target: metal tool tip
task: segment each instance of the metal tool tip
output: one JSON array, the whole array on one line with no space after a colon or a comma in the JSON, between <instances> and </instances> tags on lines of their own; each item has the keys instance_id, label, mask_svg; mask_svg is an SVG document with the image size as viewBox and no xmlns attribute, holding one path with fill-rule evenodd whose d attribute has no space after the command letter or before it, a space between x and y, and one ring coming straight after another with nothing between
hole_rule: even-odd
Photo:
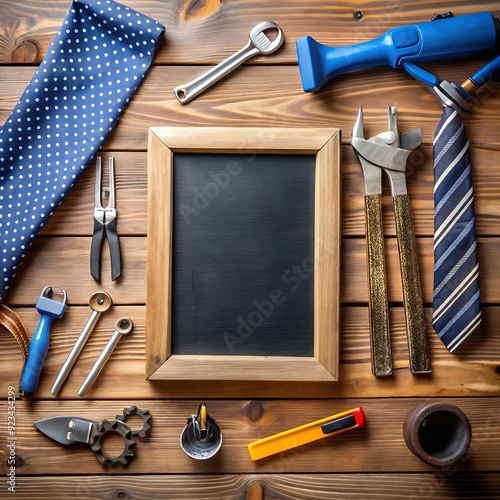
<instances>
[{"instance_id":1,"label":"metal tool tip","mask_svg":"<svg viewBox=\"0 0 500 500\"><path fill-rule=\"evenodd\" d=\"M362 104L359 109L357 118L353 128L353 132L351 136L359 138L364 138L363 123L363 111Z\"/></svg>"}]
</instances>

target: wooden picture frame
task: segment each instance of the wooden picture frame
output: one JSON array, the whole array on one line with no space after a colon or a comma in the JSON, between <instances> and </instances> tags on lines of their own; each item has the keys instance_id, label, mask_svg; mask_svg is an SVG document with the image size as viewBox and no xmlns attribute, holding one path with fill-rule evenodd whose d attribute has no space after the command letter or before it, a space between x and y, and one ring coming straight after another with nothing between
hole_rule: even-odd
<instances>
[{"instance_id":1,"label":"wooden picture frame","mask_svg":"<svg viewBox=\"0 0 500 500\"><path fill-rule=\"evenodd\" d=\"M340 305L341 186L340 177L340 130L331 128L253 128L197 127L159 127L149 129L148 150L148 211L146 332L146 377L150 380L210 380L322 382L338 380ZM171 353L171 332L173 204L174 158L175 153L230 154L264 154L315 155L314 219L314 355L307 357L275 356L199 355L179 355Z\"/></svg>"}]
</instances>

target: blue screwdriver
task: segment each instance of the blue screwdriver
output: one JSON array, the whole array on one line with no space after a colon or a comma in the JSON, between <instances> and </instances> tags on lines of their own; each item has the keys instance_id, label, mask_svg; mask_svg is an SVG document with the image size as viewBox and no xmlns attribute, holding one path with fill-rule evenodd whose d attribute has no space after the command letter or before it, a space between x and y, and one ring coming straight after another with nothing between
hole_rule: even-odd
<instances>
[{"instance_id":1,"label":"blue screwdriver","mask_svg":"<svg viewBox=\"0 0 500 500\"><path fill-rule=\"evenodd\" d=\"M40 314L40 319L37 327L31 339L28 350L28 355L24 366L20 384L19 393L21 398L29 397L37 388L41 372L46 355L48 351L51 328L54 319L58 319L62 317L66 309L67 296L65 291L61 288L62 296L62 301L58 301L52 298L53 292L52 287L46 286L42 291L36 305L36 309Z\"/></svg>"}]
</instances>

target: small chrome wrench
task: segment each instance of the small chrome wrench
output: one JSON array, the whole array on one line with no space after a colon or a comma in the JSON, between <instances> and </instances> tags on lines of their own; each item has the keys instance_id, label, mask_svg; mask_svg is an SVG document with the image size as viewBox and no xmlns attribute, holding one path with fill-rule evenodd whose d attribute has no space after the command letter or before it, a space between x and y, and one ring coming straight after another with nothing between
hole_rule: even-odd
<instances>
[{"instance_id":1,"label":"small chrome wrench","mask_svg":"<svg viewBox=\"0 0 500 500\"><path fill-rule=\"evenodd\" d=\"M122 336L130 333L133 327L132 321L128 318L122 317L115 323L115 331L102 352L94 364L78 392L78 396L82 397L86 394L97 378Z\"/></svg>"},{"instance_id":2,"label":"small chrome wrench","mask_svg":"<svg viewBox=\"0 0 500 500\"><path fill-rule=\"evenodd\" d=\"M246 46L205 73L187 84L181 85L174 88L174 93L177 99L183 104L188 102L197 96L220 79L252 57L259 54L266 55L274 53L284 42L284 33L278 25L268 20L257 25L250 31L249 40ZM264 31L277 31L276 38L271 41Z\"/></svg>"}]
</instances>

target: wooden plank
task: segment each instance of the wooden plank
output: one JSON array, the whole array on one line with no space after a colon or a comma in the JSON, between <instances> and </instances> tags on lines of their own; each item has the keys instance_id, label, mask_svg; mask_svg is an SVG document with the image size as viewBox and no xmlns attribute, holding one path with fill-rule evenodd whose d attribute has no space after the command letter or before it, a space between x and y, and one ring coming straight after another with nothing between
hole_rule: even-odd
<instances>
[{"instance_id":1,"label":"wooden plank","mask_svg":"<svg viewBox=\"0 0 500 500\"><path fill-rule=\"evenodd\" d=\"M118 215L117 226L119 235L146 236L147 204L147 184L146 152L134 152L114 151L101 155L105 165L110 154L115 155ZM500 215L500 199L496 194L500 187L500 170L496 167L500 162L500 151L483 148L472 148L471 152L473 164L476 218L478 236L491 236L497 234ZM95 176L95 162L91 162L75 186L44 227L41 234L45 236L63 235L82 236L90 236L93 230L93 203ZM433 206L432 147L426 143L410 158L407 181L411 202L415 232L417 236L433 236ZM360 165L350 145L343 145L342 150L342 233L344 237L365 236L364 206L364 183ZM384 181L383 212L384 234L388 236L395 236L394 216L388 183ZM414 167L411 158L416 158Z\"/></svg>"},{"instance_id":2,"label":"wooden plank","mask_svg":"<svg viewBox=\"0 0 500 500\"><path fill-rule=\"evenodd\" d=\"M90 237L39 237L34 242L31 249L21 267L6 298L6 305L27 305L35 303L42 289L50 283L56 286L54 276L58 277L56 285L66 289L73 304L87 304L91 294L101 288L109 292L117 303L126 304L144 304L146 300L146 237L121 237L123 274L119 281L111 282L109 263L109 254L103 248L102 261L102 279L100 284L94 281L89 272L89 259ZM368 301L365 238L343 238L341 256L341 289L340 302L365 305ZM497 285L497 275L487 270L493 270L497 267L499 238L495 237L478 238L478 250L480 266L481 300L483 304L500 304L500 289ZM433 263L433 238L417 238L417 247L424 304L432 303ZM396 238L385 238L386 267L389 301L397 303L402 301L399 259ZM64 263L64 273L60 272L61 263Z\"/></svg>"},{"instance_id":3,"label":"wooden plank","mask_svg":"<svg viewBox=\"0 0 500 500\"><path fill-rule=\"evenodd\" d=\"M103 187L108 187L108 157L115 156L115 175L117 219L117 231L120 236L146 236L147 204L147 179L146 156L145 152L127 152L116 151L101 154L103 169ZM95 160L92 160L81 175L77 182L42 230L41 235L48 236L54 236L69 235L73 236L92 235L93 227L94 192L95 182ZM108 199L104 196L102 202L104 207L108 204Z\"/></svg>"},{"instance_id":4,"label":"wooden plank","mask_svg":"<svg viewBox=\"0 0 500 500\"><path fill-rule=\"evenodd\" d=\"M91 237L38 237L34 242L15 278L6 300L6 304L35 304L42 290L48 283L66 290L68 294L68 303L77 304L87 304L90 297L95 291L104 290L111 295L115 303L134 303L144 304L146 296L146 237L120 237L123 275L116 281L111 281L109 248L103 244L102 257L101 282L96 282L90 274L90 251Z\"/></svg>"},{"instance_id":5,"label":"wooden plank","mask_svg":"<svg viewBox=\"0 0 500 500\"><path fill-rule=\"evenodd\" d=\"M294 41L309 34L325 45L345 46L373 38L394 26L427 20L436 8L427 2L367 2L333 4L319 0L269 3L262 0L214 0L166 2L159 0L134 0L132 7L164 23L168 29L156 55L153 68L103 147L104 160L111 153L117 158L118 231L122 238L125 277L118 283L109 282L109 256L103 251L103 283L94 283L88 271L94 180L92 164L37 238L7 298L33 333L40 315L33 308L43 286L59 281L68 289L70 305L63 319L55 322L40 386L33 402L16 401L19 461L16 494L22 498L120 498L311 498L500 498L499 428L500 360L500 296L497 273L500 202L500 150L496 124L500 111L499 82L491 82L476 98L473 114L465 122L471 140L481 272L483 323L457 354L450 354L432 332L430 307L425 307L433 373L429 376L412 376L409 369L392 209L388 185L384 184L383 211L391 302L390 317L395 376L381 380L371 376L364 239L363 182L360 166L348 142L359 105L364 104L367 137L386 129L386 103L390 98L398 108L400 131L423 127L424 143L408 162L408 180L426 304L430 306L432 283L432 138L442 110L427 91L404 72L380 67L337 77L313 95L302 92ZM296 400L243 401L248 389L244 383L222 384L216 392L234 400L207 400L209 408L224 432L224 446L216 458L205 463L191 461L180 451L178 439L187 416L196 411L200 401L210 397L210 384L145 381L145 263L147 192L146 155L148 126L188 126L335 127L343 130L341 327L339 382L294 386ZM69 6L69 0L0 1L0 123L4 122L46 51ZM38 418L69 413L94 418L112 418L131 402L150 408L155 417L152 437L138 445L136 458L128 468L103 469L84 445L66 448L38 433L31 423ZM425 397L451 401L464 410L474 426L470 460L445 470L435 470L411 455L402 441L401 424L407 411ZM360 404L366 408L368 427L255 464L249 461L245 445L253 439ZM285 30L286 43L274 56L255 58L184 107L176 101L172 88L193 78L241 47L250 28L265 17L278 23ZM58 399L49 395L51 384L90 313L87 300L95 289L109 290L116 305L102 317ZM106 343L119 315L133 318L135 329L117 348L86 400L77 398L76 391ZM0 328L0 378L5 386L18 384L21 367L20 352L12 337ZM447 61L424 65L441 80L461 82L489 60L488 55L466 61ZM500 17L499 2L488 0L478 5L461 0L440 2L440 10L462 14L482 9ZM263 384L258 389L262 398L281 398L283 383ZM6 426L0 427L0 471L6 472L7 445ZM0 411L6 411L6 400L0 401ZM357 10L363 14L360 20L352 16Z\"/></svg>"},{"instance_id":6,"label":"wooden plank","mask_svg":"<svg viewBox=\"0 0 500 500\"><path fill-rule=\"evenodd\" d=\"M390 308L390 319L394 375L384 379L375 379L371 372L368 307L343 306L341 310L341 323L339 379L338 383L293 384L295 398L320 398L379 397L410 396L414 397L500 395L500 346L498 328L500 321L500 307L488 307L483 309L483 320L479 331L470 337L458 353L450 354L431 329L431 310L425 309L432 371L431 375L413 376L408 369L408 352L403 307ZM50 395L51 386L90 314L90 308L70 306L62 319L54 322L49 349L35 399L47 399L58 402L62 399L74 399L87 373L110 337L117 319L122 316L129 316L134 323L134 331L120 342L88 396L102 400L120 399L125 396L133 399L154 398L205 398L223 394L227 398L239 398L248 393L248 383L217 381L217 387L211 392L212 383L180 381L147 381L145 374L145 306L116 305L103 314L57 400ZM12 336L0 328L0 379L7 384L18 384L22 363L20 351ZM290 383L275 382L254 384L261 398L281 397L284 389L289 390ZM30 333L35 330L40 315L32 308L15 308Z\"/></svg>"},{"instance_id":7,"label":"wooden plank","mask_svg":"<svg viewBox=\"0 0 500 500\"><path fill-rule=\"evenodd\" d=\"M217 0L170 2L159 0L135 0L131 7L165 25L167 30L156 59L158 64L216 64L243 46L252 27L261 20L272 20L283 28L287 42L281 50L271 57L261 57L259 61L265 64L293 63L296 59L294 40L310 34L326 45L344 46L371 39L396 26L428 21L435 12L435 8L423 1L405 2L370 2L362 1L355 4L346 3L334 5L318 0L303 2L299 0L292 0L282 3L270 4L264 0L225 1ZM1 0L0 5L2 15L0 22L0 62L39 63L60 26L69 6L68 0L53 0L49 3L38 0L30 0L22 4ZM440 3L440 12L452 11L457 15L476 12L478 7L464 0ZM499 14L498 2L488 0L481 3L481 10ZM28 40L34 44L36 52L28 51L23 57L15 52L22 50L22 43ZM364 15L358 20L353 16L358 10Z\"/></svg>"},{"instance_id":8,"label":"wooden plank","mask_svg":"<svg viewBox=\"0 0 500 500\"><path fill-rule=\"evenodd\" d=\"M390 69L368 69L362 75L354 74L334 80L317 94L303 93L298 66L248 66L222 80L187 105L179 104L173 93L173 87L198 75L207 67L173 67L155 66L131 100L115 128L103 146L104 150L147 150L147 127L180 126L205 126L212 125L238 127L253 126L274 127L333 127L342 129L344 143L348 141L361 103L364 107L367 137L387 128L387 102L392 99L397 107L400 130L403 131L423 127L424 143L431 144L434 132L442 113L442 108L424 87L403 72ZM500 99L496 98L499 86L496 82L486 90L470 119L466 121L472 146L498 149L500 139L495 132L496 118L500 111ZM0 93L5 96L0 102L0 122L6 120L17 100L21 90L34 73L33 68L0 67ZM460 65L452 64L451 68L435 65L425 66L431 71L439 72L440 78L461 81L476 70L481 63L468 61ZM387 89L401 89L394 97Z\"/></svg>"},{"instance_id":9,"label":"wooden plank","mask_svg":"<svg viewBox=\"0 0 500 500\"><path fill-rule=\"evenodd\" d=\"M368 498L384 498L389 500L446 499L456 496L458 491L462 500L489 499L499 499L500 474L476 474L466 473L458 474L456 470L442 470L435 473L395 474L313 474L260 474L234 475L225 474L157 475L137 475L111 474L86 477L66 475L63 482L59 476L35 476L23 477L16 487L16 498L22 500L63 498L99 498L103 499L130 498L137 500L150 500L154 498L174 498L180 500L198 498L220 500L246 499L251 500L276 500L286 498L290 500L329 500L333 498L351 499Z\"/></svg>"},{"instance_id":10,"label":"wooden plank","mask_svg":"<svg viewBox=\"0 0 500 500\"><path fill-rule=\"evenodd\" d=\"M356 303L363 303L368 301L368 297L366 261L366 240L358 238L343 238L342 269L341 274L344 278L343 285L341 289L341 302ZM498 302L499 297L496 284L497 276L487 270L495 269L498 256L498 239L494 238L477 238L479 260L481 269L480 276L481 302L485 304ZM428 304L432 303L433 277L433 239L426 238L418 238L416 242L418 255L423 301ZM389 302L402 302L402 293L397 242L396 238L385 238L386 271L388 286L388 296Z\"/></svg>"},{"instance_id":11,"label":"wooden plank","mask_svg":"<svg viewBox=\"0 0 500 500\"><path fill-rule=\"evenodd\" d=\"M151 412L151 436L137 443L135 458L126 467L127 474L208 473L263 473L350 472L427 472L436 470L413 455L405 445L401 429L405 416L421 400L412 398L337 399L303 401L297 400L211 400L207 402L209 414L216 420L223 434L223 444L221 450L213 460L196 461L184 454L179 444L179 437L188 417L198 409L193 400L134 400L130 398L114 401L59 401L56 407L46 401L16 402L16 457L20 464L15 471L18 476L65 473L70 475L101 474L106 471L86 445L64 446L41 433L33 425L34 421L59 415L79 416L96 420L111 419L132 403ZM359 406L363 407L366 417L366 426L325 439L255 462L250 459L247 446L251 442L287 429L344 411ZM468 455L456 464L456 471L499 471L500 463L497 444L500 437L500 408L491 405L491 398L450 398L447 402L457 406L467 415L474 433ZM0 463L0 471L5 475L6 461ZM5 453L6 440L3 436L0 446ZM114 468L115 473L123 472L122 467ZM6 403L2 402L0 406L4 412Z\"/></svg>"},{"instance_id":12,"label":"wooden plank","mask_svg":"<svg viewBox=\"0 0 500 500\"><path fill-rule=\"evenodd\" d=\"M146 164L147 156L145 152L132 152L114 151L101 155L105 165L110 154L115 155L118 215L117 226L119 235L146 236L147 204L147 171ZM491 236L497 233L500 214L500 199L496 194L500 187L500 170L496 167L500 162L500 150L496 151L483 148L472 148L471 152L473 164L476 218L478 236ZM91 162L75 186L44 227L41 234L45 236L63 235L82 236L91 234L93 230L93 201L95 177L95 162ZM433 236L433 200L432 147L426 143L409 159L407 181L411 202L415 232L417 236ZM342 233L344 237L365 236L364 206L364 184L361 167L350 145L343 145L342 150L341 175L342 179ZM394 216L388 183L384 181L383 212L384 234L388 236L395 236Z\"/></svg>"},{"instance_id":13,"label":"wooden plank","mask_svg":"<svg viewBox=\"0 0 500 500\"><path fill-rule=\"evenodd\" d=\"M478 147L472 147L471 154L474 186L476 229L478 236L490 236L498 234L500 211L500 200L496 193L500 188L500 171L496 167L500 162L500 150ZM434 230L433 173L432 144L424 144L413 153L408 162L406 179L411 202L415 235L420 236L433 236ZM342 168L343 190L343 219L342 232L343 236L361 236L365 234L364 206L364 182L360 164L350 146L345 146L342 151L343 157ZM384 236L395 236L394 215L388 180L383 179L383 214ZM373 133L378 132L374 128Z\"/></svg>"}]
</instances>

